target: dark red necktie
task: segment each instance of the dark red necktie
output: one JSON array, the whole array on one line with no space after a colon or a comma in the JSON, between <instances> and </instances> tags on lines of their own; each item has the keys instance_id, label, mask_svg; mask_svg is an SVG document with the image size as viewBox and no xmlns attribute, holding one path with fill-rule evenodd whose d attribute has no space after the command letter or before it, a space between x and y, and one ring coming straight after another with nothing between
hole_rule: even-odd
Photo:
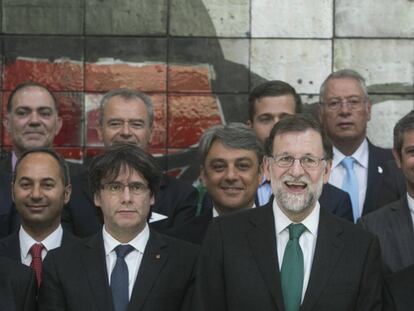
<instances>
[{"instance_id":1,"label":"dark red necktie","mask_svg":"<svg viewBox=\"0 0 414 311\"><path fill-rule=\"evenodd\" d=\"M42 266L42 259L41 255L42 249L45 247L40 243L35 243L37 244L33 244L29 252L31 252L30 253L32 257L32 261L30 265L30 267L34 270L36 277L38 287L39 287L41 282Z\"/></svg>"}]
</instances>

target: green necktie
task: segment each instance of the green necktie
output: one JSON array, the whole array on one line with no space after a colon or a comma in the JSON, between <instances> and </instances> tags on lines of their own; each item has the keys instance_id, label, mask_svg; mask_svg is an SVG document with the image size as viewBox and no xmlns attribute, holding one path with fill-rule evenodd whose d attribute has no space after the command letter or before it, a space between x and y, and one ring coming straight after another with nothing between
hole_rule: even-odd
<instances>
[{"instance_id":1,"label":"green necktie","mask_svg":"<svg viewBox=\"0 0 414 311\"><path fill-rule=\"evenodd\" d=\"M289 240L285 249L281 270L281 281L284 303L286 311L298 311L301 304L302 291L303 285L304 265L303 254L299 242L299 238L306 228L303 224L291 224L289 227Z\"/></svg>"}]
</instances>

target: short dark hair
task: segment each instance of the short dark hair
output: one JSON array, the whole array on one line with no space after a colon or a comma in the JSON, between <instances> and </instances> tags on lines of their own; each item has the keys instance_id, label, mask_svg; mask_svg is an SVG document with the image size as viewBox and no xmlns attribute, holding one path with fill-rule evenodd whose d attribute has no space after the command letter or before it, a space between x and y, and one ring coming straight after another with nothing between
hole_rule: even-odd
<instances>
[{"instance_id":1,"label":"short dark hair","mask_svg":"<svg viewBox=\"0 0 414 311\"><path fill-rule=\"evenodd\" d=\"M27 81L25 82L17 85L13 90L10 95L8 99L7 106L7 112L10 113L12 112L13 100L17 92L23 89L31 87L35 87L40 88L44 90L52 97L54 105L57 113L58 111L58 103L56 98L52 92L45 86L39 83L32 81Z\"/></svg>"},{"instance_id":2,"label":"short dark hair","mask_svg":"<svg viewBox=\"0 0 414 311\"><path fill-rule=\"evenodd\" d=\"M93 158L90 164L89 171L89 177L91 192L96 195L102 188L102 180L112 181L116 179L123 168L128 167L134 170L141 175L147 181L148 187L154 196L158 191L162 174L161 170L156 163L154 157L136 145L128 144L115 144L105 149L103 153Z\"/></svg>"},{"instance_id":3,"label":"short dark hair","mask_svg":"<svg viewBox=\"0 0 414 311\"><path fill-rule=\"evenodd\" d=\"M146 107L149 124L150 127L152 127L154 119L154 110L152 101L150 97L143 93L135 90L124 88L115 89L108 92L103 96L100 102L99 112L99 125L101 125L102 127L104 111L106 105L111 98L118 96L126 100L134 99L138 99L143 101Z\"/></svg>"},{"instance_id":4,"label":"short dark hair","mask_svg":"<svg viewBox=\"0 0 414 311\"><path fill-rule=\"evenodd\" d=\"M300 114L303 110L303 106L302 101L300 97L297 93L295 89L289 84L283 81L277 80L268 81L257 86L252 90L250 94L248 99L249 107L249 118L252 123L254 118L255 112L255 107L256 101L264 97L274 97L286 95L292 95L294 99L295 103L295 112Z\"/></svg>"},{"instance_id":5,"label":"short dark hair","mask_svg":"<svg viewBox=\"0 0 414 311\"><path fill-rule=\"evenodd\" d=\"M393 136L393 147L400 157L401 157L402 153L403 139L405 132L409 131L414 130L414 110L411 110L411 111L399 120L394 127Z\"/></svg>"},{"instance_id":6,"label":"short dark hair","mask_svg":"<svg viewBox=\"0 0 414 311\"><path fill-rule=\"evenodd\" d=\"M70 183L70 175L68 166L65 159L59 154L52 149L48 148L33 148L35 149L28 150L23 153L17 161L15 167L12 180L13 184L15 183L16 179L17 172L21 162L24 158L31 154L38 153L44 153L49 155L53 157L58 163L60 169L60 173L62 181L65 187L69 185Z\"/></svg>"},{"instance_id":7,"label":"short dark hair","mask_svg":"<svg viewBox=\"0 0 414 311\"><path fill-rule=\"evenodd\" d=\"M273 145L275 137L282 134L292 132L303 132L309 129L315 130L317 132L321 135L324 152L324 157L329 160L333 158L333 153L332 144L330 140L325 132L318 122L316 122L311 116L300 114L283 117L279 122L275 124L271 131L269 136L266 141L265 146L265 151L267 156L273 156Z\"/></svg>"},{"instance_id":8,"label":"short dark hair","mask_svg":"<svg viewBox=\"0 0 414 311\"><path fill-rule=\"evenodd\" d=\"M200 140L198 150L202 166L214 141L219 141L225 146L236 149L242 149L254 151L258 159L259 166L262 162L264 153L263 146L251 128L244 124L235 122L224 125L220 125L214 126L205 131Z\"/></svg>"}]
</instances>

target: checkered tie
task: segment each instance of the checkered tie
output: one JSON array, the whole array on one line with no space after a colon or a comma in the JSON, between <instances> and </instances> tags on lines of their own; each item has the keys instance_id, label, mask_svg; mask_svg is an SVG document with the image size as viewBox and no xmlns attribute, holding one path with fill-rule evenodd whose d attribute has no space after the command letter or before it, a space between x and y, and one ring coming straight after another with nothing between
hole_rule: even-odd
<instances>
[{"instance_id":1,"label":"checkered tie","mask_svg":"<svg viewBox=\"0 0 414 311\"><path fill-rule=\"evenodd\" d=\"M41 243L37 243L33 244L29 251L31 255L32 259L32 261L30 265L30 267L34 270L37 282L38 287L39 287L41 282L42 268L42 259L41 254L44 247Z\"/></svg>"}]
</instances>

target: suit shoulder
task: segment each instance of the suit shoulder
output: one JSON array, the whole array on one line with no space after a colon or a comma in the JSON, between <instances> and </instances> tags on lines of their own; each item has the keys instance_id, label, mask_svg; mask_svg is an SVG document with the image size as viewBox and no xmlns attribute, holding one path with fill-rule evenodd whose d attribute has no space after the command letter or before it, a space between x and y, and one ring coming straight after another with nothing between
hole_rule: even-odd
<instances>
[{"instance_id":1,"label":"suit shoulder","mask_svg":"<svg viewBox=\"0 0 414 311\"><path fill-rule=\"evenodd\" d=\"M199 248L199 246L195 244L169 236L163 234L157 233L156 233L159 237L163 239L167 244L171 248L181 252L186 252L196 254L198 254Z\"/></svg>"},{"instance_id":2,"label":"suit shoulder","mask_svg":"<svg viewBox=\"0 0 414 311\"><path fill-rule=\"evenodd\" d=\"M165 174L162 175L161 187L167 187L169 188L178 190L179 189L191 191L196 189L188 182L184 181L183 181L174 177Z\"/></svg>"},{"instance_id":3,"label":"suit shoulder","mask_svg":"<svg viewBox=\"0 0 414 311\"><path fill-rule=\"evenodd\" d=\"M369 152L373 153L378 160L385 161L394 159L393 157L392 150L388 148L383 148L375 145L371 143L369 143Z\"/></svg>"},{"instance_id":4,"label":"suit shoulder","mask_svg":"<svg viewBox=\"0 0 414 311\"><path fill-rule=\"evenodd\" d=\"M401 200L400 198L400 200L390 203L366 215L362 217L361 222L362 223L366 223L377 222L382 220L384 221L388 219L395 209L399 208L403 208L403 204Z\"/></svg>"}]
</instances>

